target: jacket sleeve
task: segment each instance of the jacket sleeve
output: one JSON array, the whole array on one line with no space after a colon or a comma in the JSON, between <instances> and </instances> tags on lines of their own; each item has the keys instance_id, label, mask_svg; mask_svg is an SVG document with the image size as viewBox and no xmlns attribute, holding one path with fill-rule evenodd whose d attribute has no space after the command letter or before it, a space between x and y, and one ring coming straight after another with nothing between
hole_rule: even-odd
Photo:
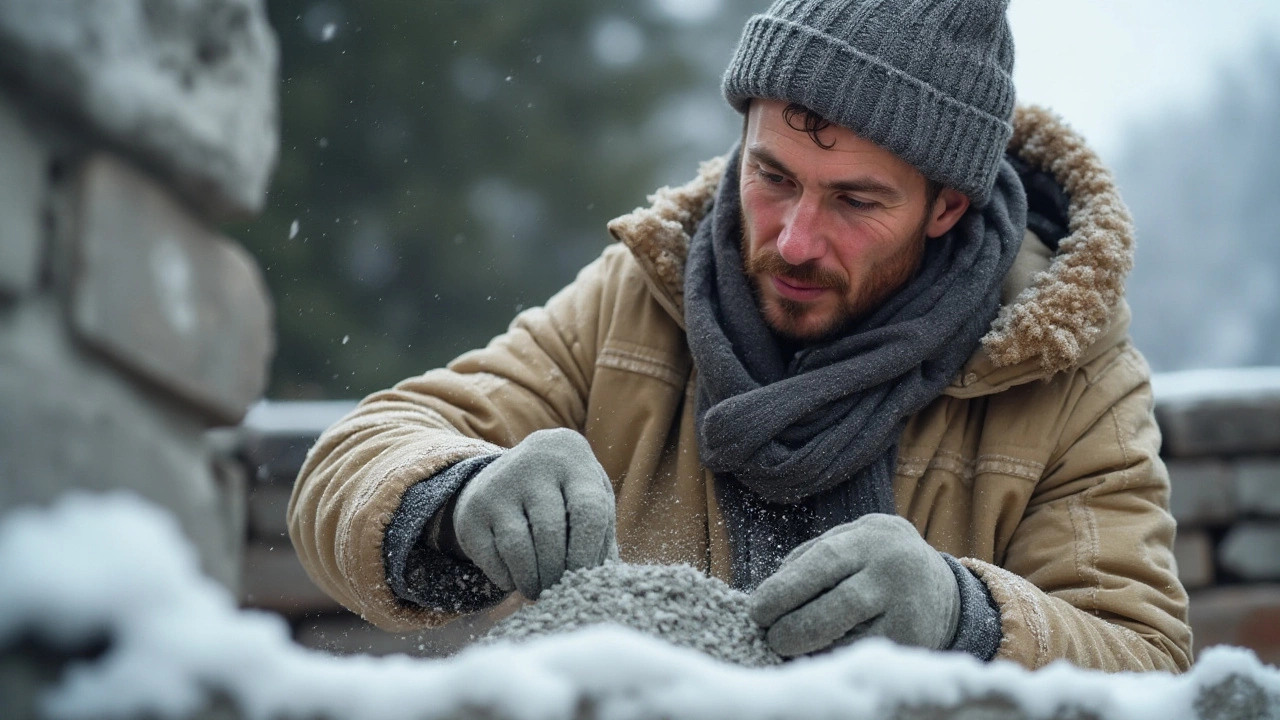
<instances>
[{"instance_id":1,"label":"jacket sleeve","mask_svg":"<svg viewBox=\"0 0 1280 720\"><path fill-rule=\"evenodd\" d=\"M1169 479L1158 453L1161 440L1152 412L1149 370L1139 353L1127 345L1098 372L1080 371L1071 393L1076 397L1064 419L1061 440L1007 549L1002 568L972 559L962 560L987 586L1001 609L1003 638L996 657L1015 660L1034 669L1057 659L1104 671L1185 670L1192 664L1191 633L1187 620L1187 596L1178 578L1172 552L1175 524L1168 509Z\"/></svg>"},{"instance_id":2,"label":"jacket sleeve","mask_svg":"<svg viewBox=\"0 0 1280 720\"><path fill-rule=\"evenodd\" d=\"M501 452L538 429L561 427L582 430L602 318L601 301L606 295L610 267L624 258L613 248L582 270L576 280L549 300L545 306L523 312L485 348L462 355L443 369L433 370L366 398L348 415L323 433L311 450L296 480L287 513L291 541L312 580L340 603L385 630L404 631L437 625L457 616L449 608L426 608L398 599L386 581L383 546L384 532L408 488L465 459Z\"/></svg>"}]
</instances>

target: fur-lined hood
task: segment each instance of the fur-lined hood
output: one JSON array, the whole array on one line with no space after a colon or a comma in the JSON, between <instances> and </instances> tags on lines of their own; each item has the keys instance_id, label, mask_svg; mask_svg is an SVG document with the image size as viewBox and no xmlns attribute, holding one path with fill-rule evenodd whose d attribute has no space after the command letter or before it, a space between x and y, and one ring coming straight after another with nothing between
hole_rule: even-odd
<instances>
[{"instance_id":1,"label":"fur-lined hood","mask_svg":"<svg viewBox=\"0 0 1280 720\"><path fill-rule=\"evenodd\" d=\"M1056 253L1029 231L1003 289L1003 305L980 347L946 393L959 397L981 396L1081 365L1127 336L1129 312L1123 297L1125 279L1133 264L1134 230L1130 213L1121 199L1113 177L1081 137L1047 109L1022 106L1014 113L1014 132L1008 149L1036 170L1050 174L1069 198L1066 236L1056 243ZM697 178L681 187L661 189L649 198L652 204L611 221L609 231L629 248L646 273L655 298L683 324L683 274L690 238L708 208L727 160L722 156L702 164Z\"/></svg>"}]
</instances>

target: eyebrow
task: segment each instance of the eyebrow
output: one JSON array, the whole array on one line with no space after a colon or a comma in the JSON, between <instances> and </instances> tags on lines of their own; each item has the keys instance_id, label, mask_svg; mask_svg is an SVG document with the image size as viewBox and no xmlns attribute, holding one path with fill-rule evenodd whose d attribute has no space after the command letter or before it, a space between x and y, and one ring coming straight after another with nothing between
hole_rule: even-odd
<instances>
[{"instance_id":1,"label":"eyebrow","mask_svg":"<svg viewBox=\"0 0 1280 720\"><path fill-rule=\"evenodd\" d=\"M902 193L898 189L873 178L865 177L851 180L844 180L823 184L823 188L843 192L853 192L868 193L883 196L888 202L900 202L904 199ZM795 177L795 174L768 149L760 146L752 146L747 149L748 154L755 159L780 171L787 176Z\"/></svg>"}]
</instances>

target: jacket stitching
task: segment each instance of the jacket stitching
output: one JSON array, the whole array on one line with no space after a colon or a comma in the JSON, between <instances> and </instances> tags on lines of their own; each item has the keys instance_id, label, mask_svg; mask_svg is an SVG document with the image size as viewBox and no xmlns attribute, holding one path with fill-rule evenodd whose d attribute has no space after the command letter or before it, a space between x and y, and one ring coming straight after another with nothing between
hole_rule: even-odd
<instances>
[{"instance_id":1,"label":"jacket stitching","mask_svg":"<svg viewBox=\"0 0 1280 720\"><path fill-rule=\"evenodd\" d=\"M1090 594L1090 604L1091 612L1095 615L1099 614L1098 588L1102 580L1098 567L1100 555L1100 540L1097 525L1097 517L1090 503L1090 493L1086 492L1082 505L1089 535L1089 548L1088 567L1091 580L1089 584Z\"/></svg>"},{"instance_id":2,"label":"jacket stitching","mask_svg":"<svg viewBox=\"0 0 1280 720\"><path fill-rule=\"evenodd\" d=\"M1099 551L1097 545L1095 520L1091 511L1087 504L1087 496L1092 489L1071 498L1068 505L1068 515L1071 522L1074 540L1074 555L1076 575L1081 586L1089 586L1100 579L1096 567L1096 561ZM1098 608L1096 588L1091 587L1089 591L1089 602L1087 610L1097 616Z\"/></svg>"},{"instance_id":3,"label":"jacket stitching","mask_svg":"<svg viewBox=\"0 0 1280 720\"><path fill-rule=\"evenodd\" d=\"M1082 552L1084 540L1080 515L1080 506L1082 499L1080 495L1074 495L1067 502L1067 512L1072 531L1072 549L1073 563L1077 582L1082 586L1085 582L1085 574L1082 557Z\"/></svg>"},{"instance_id":4,"label":"jacket stitching","mask_svg":"<svg viewBox=\"0 0 1280 720\"><path fill-rule=\"evenodd\" d=\"M634 352L613 348L606 348L600 352L600 358L597 363L613 366L609 363L628 365L628 369L635 368L645 368L642 371L674 384L683 385L683 375L673 366L658 359Z\"/></svg>"},{"instance_id":5,"label":"jacket stitching","mask_svg":"<svg viewBox=\"0 0 1280 720\"><path fill-rule=\"evenodd\" d=\"M683 366L665 359L666 354L659 352L645 352L651 348L640 345L615 340L610 342L608 347L602 349L602 354L612 353L633 358L638 360L660 366L683 378ZM632 349L621 347L622 344L630 345Z\"/></svg>"},{"instance_id":6,"label":"jacket stitching","mask_svg":"<svg viewBox=\"0 0 1280 720\"><path fill-rule=\"evenodd\" d=\"M1128 365L1130 369L1134 369L1131 363L1133 353L1137 351L1126 341L1123 341L1115 347L1114 354L1102 367L1090 374L1086 367L1086 387L1092 387L1103 380L1119 365L1123 364Z\"/></svg>"},{"instance_id":7,"label":"jacket stitching","mask_svg":"<svg viewBox=\"0 0 1280 720\"><path fill-rule=\"evenodd\" d=\"M1135 358L1140 355L1132 345L1126 342L1122 344L1123 349L1090 379L1088 373L1082 368L1079 372L1084 375L1086 387L1091 388L1105 380L1118 365L1125 363L1134 374L1143 378L1148 377L1148 370L1141 364L1135 363ZM1061 438L1049 460L1049 465L1054 465L1087 433L1106 419L1108 412L1114 412L1113 408L1109 407L1088 419L1081 432L1070 438ZM1117 427L1117 434L1126 467L1130 466L1127 447ZM1130 383L1127 390L1113 399L1112 404L1119 402L1123 397L1134 392L1138 387ZM1073 415L1078 408L1072 408Z\"/></svg>"},{"instance_id":8,"label":"jacket stitching","mask_svg":"<svg viewBox=\"0 0 1280 720\"><path fill-rule=\"evenodd\" d=\"M907 456L902 458L899 464L898 473L908 477L917 478L921 477L931 470L939 470L951 473L965 479L970 479L980 474L993 473L1008 475L1033 482L1038 482L1041 478L1044 467L1042 463L999 454L982 454L971 460L954 451L939 450L932 457L916 456Z\"/></svg>"},{"instance_id":9,"label":"jacket stitching","mask_svg":"<svg viewBox=\"0 0 1280 720\"><path fill-rule=\"evenodd\" d=\"M1121 452L1124 469L1122 475L1127 476L1132 465L1129 449L1123 433L1118 415L1113 404L1108 413L1115 432L1117 445ZM1094 609L1098 608L1097 596L1098 592L1097 582L1091 589L1091 597ZM1100 555L1100 550L1095 544L1094 552L1095 561L1094 572L1100 582L1100 575L1096 567L1096 558ZM1090 512L1090 522L1094 529L1095 542L1097 537L1096 524L1096 517ZM1095 486L1086 491L1085 496L1091 498L1099 486ZM1122 485L1127 488L1129 483L1126 477Z\"/></svg>"},{"instance_id":10,"label":"jacket stitching","mask_svg":"<svg viewBox=\"0 0 1280 720\"><path fill-rule=\"evenodd\" d=\"M350 556L358 551L359 545L353 537L355 533L354 522L360 511L370 505L372 500L376 496L379 483L366 482L358 484L354 493L355 502L347 505L341 513L335 538L335 556L341 559L343 574L349 577L358 577L359 573L356 566L360 558ZM352 588L361 607L371 605L380 609L385 609L385 599L379 597L382 586L366 587L362 593L358 586Z\"/></svg>"},{"instance_id":11,"label":"jacket stitching","mask_svg":"<svg viewBox=\"0 0 1280 720\"><path fill-rule=\"evenodd\" d=\"M601 351L596 365L631 372L654 378L679 389L684 387L684 376L671 366L658 360L615 348L606 348Z\"/></svg>"},{"instance_id":12,"label":"jacket stitching","mask_svg":"<svg viewBox=\"0 0 1280 720\"><path fill-rule=\"evenodd\" d=\"M1016 457L998 454L980 454L977 459L979 466L996 467L1013 466L1012 468L1004 469L999 471L1026 479L1036 481L1040 479L1045 465L1035 461L1031 461Z\"/></svg>"}]
</instances>

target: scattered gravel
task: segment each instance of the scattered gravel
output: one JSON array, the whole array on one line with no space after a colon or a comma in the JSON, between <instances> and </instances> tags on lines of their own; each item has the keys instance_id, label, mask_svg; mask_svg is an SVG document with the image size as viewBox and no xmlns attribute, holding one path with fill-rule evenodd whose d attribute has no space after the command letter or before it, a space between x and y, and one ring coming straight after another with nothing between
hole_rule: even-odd
<instances>
[{"instance_id":1,"label":"scattered gravel","mask_svg":"<svg viewBox=\"0 0 1280 720\"><path fill-rule=\"evenodd\" d=\"M610 623L630 628L681 647L692 648L720 660L749 667L777 665L783 660L767 646L763 631L747 615L747 596L687 565L631 565L617 562L566 573L558 584L544 591L537 603L525 606L496 625L486 637L486 642L505 640L519 641L549 634L562 633L592 625Z\"/></svg>"}]
</instances>

